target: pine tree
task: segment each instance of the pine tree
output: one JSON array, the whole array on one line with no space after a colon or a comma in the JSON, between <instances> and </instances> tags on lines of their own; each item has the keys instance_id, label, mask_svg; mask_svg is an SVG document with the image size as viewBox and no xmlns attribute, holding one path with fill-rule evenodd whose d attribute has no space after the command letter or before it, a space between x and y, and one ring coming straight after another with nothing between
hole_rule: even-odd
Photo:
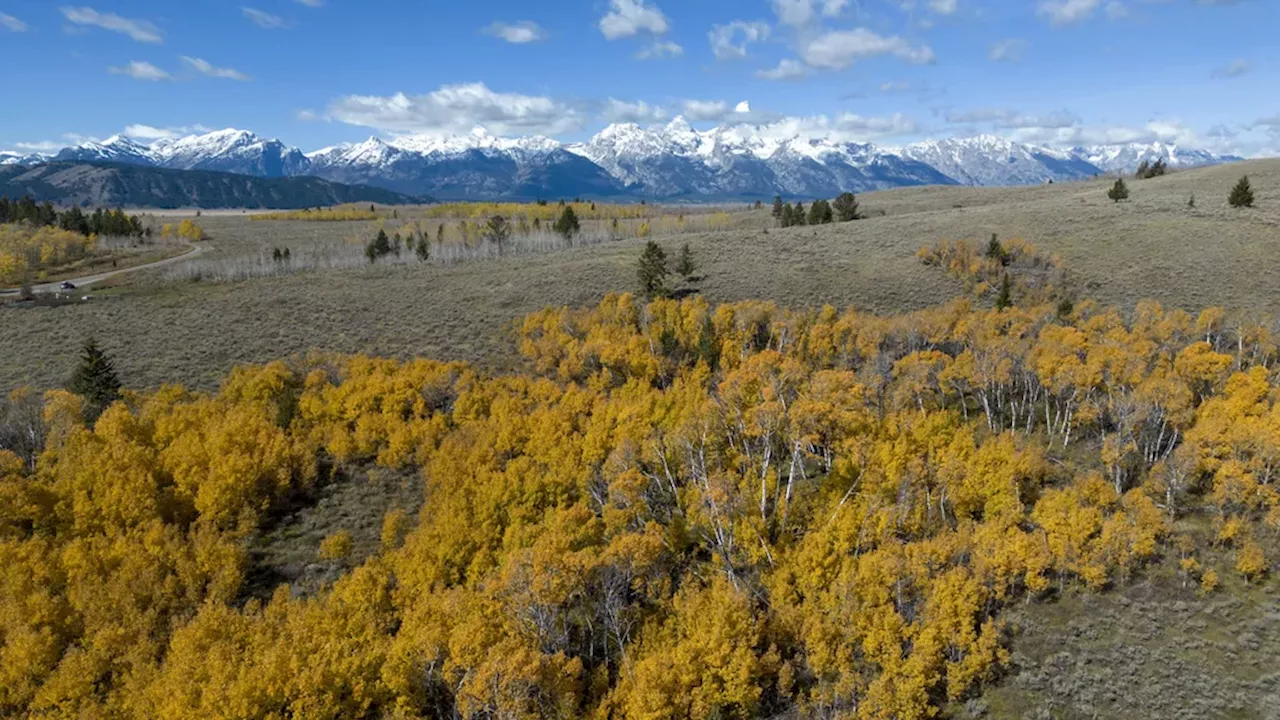
<instances>
[{"instance_id":1,"label":"pine tree","mask_svg":"<svg viewBox=\"0 0 1280 720\"><path fill-rule=\"evenodd\" d=\"M833 209L840 222L847 222L857 220L862 217L859 213L859 204L855 195L850 192L844 192L837 197L833 202Z\"/></svg>"},{"instance_id":2,"label":"pine tree","mask_svg":"<svg viewBox=\"0 0 1280 720\"><path fill-rule=\"evenodd\" d=\"M651 300L666 294L666 279L669 274L666 255L662 248L655 241L648 241L639 260L638 271L638 277L642 291L646 297Z\"/></svg>"},{"instance_id":3,"label":"pine tree","mask_svg":"<svg viewBox=\"0 0 1280 720\"><path fill-rule=\"evenodd\" d=\"M1116 203L1129 198L1129 192L1123 178L1118 177L1112 189L1108 191L1108 197Z\"/></svg>"},{"instance_id":4,"label":"pine tree","mask_svg":"<svg viewBox=\"0 0 1280 720\"><path fill-rule=\"evenodd\" d=\"M79 365L68 383L67 390L84 398L84 416L86 422L92 424L113 403L120 398L121 384L115 372L113 364L94 339L90 338L83 347Z\"/></svg>"},{"instance_id":5,"label":"pine tree","mask_svg":"<svg viewBox=\"0 0 1280 720\"><path fill-rule=\"evenodd\" d=\"M1255 198L1248 177L1243 176L1229 195L1229 204L1234 208L1253 207Z\"/></svg>"},{"instance_id":6,"label":"pine tree","mask_svg":"<svg viewBox=\"0 0 1280 720\"><path fill-rule=\"evenodd\" d=\"M771 213L773 218L781 225L783 224L785 216L784 215L785 207L780 196L775 196Z\"/></svg>"},{"instance_id":7,"label":"pine tree","mask_svg":"<svg viewBox=\"0 0 1280 720\"><path fill-rule=\"evenodd\" d=\"M987 258L1000 262L1002 265L1007 264L1008 260L1007 254L1001 243L999 242L997 234L993 233L985 254Z\"/></svg>"},{"instance_id":8,"label":"pine tree","mask_svg":"<svg viewBox=\"0 0 1280 720\"><path fill-rule=\"evenodd\" d=\"M1000 289L995 305L997 309L1002 311L1012 306L1012 291L1010 278L1007 272L1002 277Z\"/></svg>"},{"instance_id":9,"label":"pine tree","mask_svg":"<svg viewBox=\"0 0 1280 720\"><path fill-rule=\"evenodd\" d=\"M373 263L392 252L392 248L390 240L384 230L380 229L374 240L365 248L365 253L370 262Z\"/></svg>"},{"instance_id":10,"label":"pine tree","mask_svg":"<svg viewBox=\"0 0 1280 720\"><path fill-rule=\"evenodd\" d=\"M417 258L422 262L427 262L430 258L430 244L427 238L425 236L420 239L415 250Z\"/></svg>"},{"instance_id":11,"label":"pine tree","mask_svg":"<svg viewBox=\"0 0 1280 720\"><path fill-rule=\"evenodd\" d=\"M1194 193L1190 195L1188 202L1188 207L1194 209L1196 206L1196 202Z\"/></svg>"},{"instance_id":12,"label":"pine tree","mask_svg":"<svg viewBox=\"0 0 1280 720\"><path fill-rule=\"evenodd\" d=\"M828 201L819 199L814 201L810 208L807 220L809 225L829 224L833 219L833 214Z\"/></svg>"},{"instance_id":13,"label":"pine tree","mask_svg":"<svg viewBox=\"0 0 1280 720\"><path fill-rule=\"evenodd\" d=\"M682 246L676 267L676 273L683 278L687 280L693 276L697 269L691 248L687 242Z\"/></svg>"},{"instance_id":14,"label":"pine tree","mask_svg":"<svg viewBox=\"0 0 1280 720\"><path fill-rule=\"evenodd\" d=\"M565 205L560 217L556 220L553 226L553 230L571 242L573 238L580 230L580 226L579 221L571 205Z\"/></svg>"},{"instance_id":15,"label":"pine tree","mask_svg":"<svg viewBox=\"0 0 1280 720\"><path fill-rule=\"evenodd\" d=\"M1135 173L1135 178L1140 179L1144 179L1148 177L1148 173L1150 169L1150 162L1144 159L1138 167Z\"/></svg>"},{"instance_id":16,"label":"pine tree","mask_svg":"<svg viewBox=\"0 0 1280 720\"><path fill-rule=\"evenodd\" d=\"M786 203L781 210L779 217L779 225L784 228L792 226L794 223L794 209L790 203Z\"/></svg>"},{"instance_id":17,"label":"pine tree","mask_svg":"<svg viewBox=\"0 0 1280 720\"><path fill-rule=\"evenodd\" d=\"M802 226L806 224L807 215L803 203L798 203L794 206L793 219L793 225L797 225Z\"/></svg>"}]
</instances>

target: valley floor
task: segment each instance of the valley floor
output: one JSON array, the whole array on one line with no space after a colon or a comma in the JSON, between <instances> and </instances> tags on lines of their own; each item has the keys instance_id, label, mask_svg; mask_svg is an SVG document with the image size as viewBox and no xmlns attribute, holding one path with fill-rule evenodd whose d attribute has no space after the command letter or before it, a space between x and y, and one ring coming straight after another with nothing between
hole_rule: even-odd
<instances>
[{"instance_id":1,"label":"valley floor","mask_svg":"<svg viewBox=\"0 0 1280 720\"><path fill-rule=\"evenodd\" d=\"M909 310L942 303L960 292L959 284L916 262L915 251L944 238L1022 237L1059 256L1078 279L1081 296L1128 307L1144 297L1191 310L1217 305L1250 314L1280 312L1274 281L1280 270L1280 161L1260 161L1193 170L1131 184L1132 200L1117 205L1107 199L1105 181L1020 188L927 187L895 190L861 196L866 221L776 230L767 209L735 213L731 230L654 237L672 255L687 241L700 262L701 292L713 303L762 298L793 308L826 304L882 312ZM367 266L224 283L167 281L160 273L102 293L94 303L51 310L0 309L0 337L7 352L0 359L0 388L59 385L72 367L74 349L89 335L96 335L115 358L127 384L145 388L176 381L207 388L237 363L259 362L311 350L469 360L494 369L511 366L510 324L544 305L591 305L609 292L636 289L635 264L644 241L633 239L530 256L441 265ZM365 223L254 222L234 214L212 214L200 219L210 237L207 258L269 255L273 247L291 247L295 252L373 230ZM1256 210L1232 210L1224 201L1233 183L1247 171L1258 197Z\"/></svg>"}]
</instances>

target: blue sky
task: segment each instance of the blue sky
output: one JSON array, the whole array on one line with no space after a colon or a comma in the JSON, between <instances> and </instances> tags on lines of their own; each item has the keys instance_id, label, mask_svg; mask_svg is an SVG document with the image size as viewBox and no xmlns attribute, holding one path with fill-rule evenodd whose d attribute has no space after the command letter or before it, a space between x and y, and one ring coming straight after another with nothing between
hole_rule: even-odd
<instances>
[{"instance_id":1,"label":"blue sky","mask_svg":"<svg viewBox=\"0 0 1280 720\"><path fill-rule=\"evenodd\" d=\"M584 139L612 121L661 122L681 113L701 127L730 121L764 125L779 133L825 134L885 144L988 132L1032 142L1062 145L1157 139L1251 155L1280 153L1280 43L1280 2L1261 0L599 0L448 2L404 0L90 0L90 5L63 5L45 0L0 0L0 62L6 69L5 113L0 114L0 148L38 150L127 131L141 141L208 128L241 127L310 150L333 143L409 133L451 134L479 126L501 135L544 134L564 140Z\"/></svg>"}]
</instances>

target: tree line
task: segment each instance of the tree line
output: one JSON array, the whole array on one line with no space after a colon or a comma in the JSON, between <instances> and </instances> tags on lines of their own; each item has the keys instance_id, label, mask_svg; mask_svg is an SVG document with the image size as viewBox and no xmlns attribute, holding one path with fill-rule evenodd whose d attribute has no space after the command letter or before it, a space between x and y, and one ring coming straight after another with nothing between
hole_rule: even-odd
<instances>
[{"instance_id":1,"label":"tree line","mask_svg":"<svg viewBox=\"0 0 1280 720\"><path fill-rule=\"evenodd\" d=\"M807 211L802 203L798 202L793 206L790 202L784 203L780 196L775 196L771 213L779 227L790 227L800 225L813 225L828 224L836 221L847 222L864 218L859 211L859 204L854 193L844 192L831 202L824 199L815 200Z\"/></svg>"},{"instance_id":2,"label":"tree line","mask_svg":"<svg viewBox=\"0 0 1280 720\"><path fill-rule=\"evenodd\" d=\"M0 196L0 224L24 222L34 227L56 227L83 235L130 237L143 237L147 231L137 216L128 216L121 209L109 210L98 208L91 213L86 213L76 206L59 212L52 203L37 204L29 195L16 201Z\"/></svg>"}]
</instances>

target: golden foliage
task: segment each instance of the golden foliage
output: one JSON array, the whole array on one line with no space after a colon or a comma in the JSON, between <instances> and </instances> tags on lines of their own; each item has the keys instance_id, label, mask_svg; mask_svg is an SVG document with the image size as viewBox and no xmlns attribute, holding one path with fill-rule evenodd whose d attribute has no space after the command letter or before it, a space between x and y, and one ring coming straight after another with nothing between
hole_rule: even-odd
<instances>
[{"instance_id":1,"label":"golden foliage","mask_svg":"<svg viewBox=\"0 0 1280 720\"><path fill-rule=\"evenodd\" d=\"M17 284L33 273L38 273L88 257L95 252L97 237L66 231L53 226L32 227L25 224L0 224L0 284Z\"/></svg>"},{"instance_id":2,"label":"golden foliage","mask_svg":"<svg viewBox=\"0 0 1280 720\"><path fill-rule=\"evenodd\" d=\"M188 717L743 718L784 713L879 720L935 717L944 699L959 700L1008 662L1001 615L1010 602L1034 599L1054 585L1095 591L1124 580L1168 551L1205 593L1218 586L1217 572L1200 564L1192 538L1170 533L1177 517L1205 509L1243 574L1254 579L1268 569L1260 540L1272 532L1280 416L1270 372L1277 354L1260 335L1231 337L1219 317L1196 318L1146 303L1129 318L1087 305L1064 320L1050 305L981 312L965 301L894 318L823 309L796 313L759 301L712 307L700 298L642 304L623 294L586 310L548 309L525 318L517 333L530 372L489 377L458 363L325 356L234 371L213 396L172 387L125 397L89 428L79 420L78 399L60 391L45 397L45 444L34 466L0 450L0 713L7 716ZM413 527L404 513L387 514L378 552L313 597L297 597L283 585L266 601L245 599L249 542L270 513L312 489L322 466L368 464L421 470L425 504ZM349 558L354 539L342 532L323 541L322 558Z\"/></svg>"}]
</instances>

